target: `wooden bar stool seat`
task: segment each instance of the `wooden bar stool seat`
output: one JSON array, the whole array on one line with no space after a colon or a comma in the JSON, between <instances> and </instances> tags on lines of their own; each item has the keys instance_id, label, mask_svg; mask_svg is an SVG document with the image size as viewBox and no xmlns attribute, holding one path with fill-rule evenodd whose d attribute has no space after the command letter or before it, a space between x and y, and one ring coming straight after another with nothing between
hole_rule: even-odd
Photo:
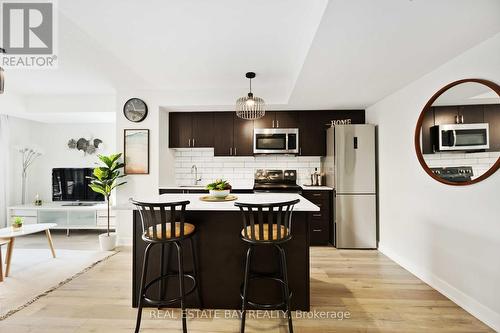
<instances>
[{"instance_id":1,"label":"wooden bar stool seat","mask_svg":"<svg viewBox=\"0 0 500 333\"><path fill-rule=\"evenodd\" d=\"M166 231L163 237L163 228L162 224L156 224L156 235L153 226L149 227L147 231L144 236L152 240L164 239L179 238L181 235L181 225L180 221L175 223L174 232L175 236L173 238L172 235L173 235L171 225L169 224L166 225ZM188 223L184 223L183 228L184 236L189 236L195 232L195 225Z\"/></svg>"},{"instance_id":2,"label":"wooden bar stool seat","mask_svg":"<svg viewBox=\"0 0 500 333\"><path fill-rule=\"evenodd\" d=\"M259 224L254 226L254 232L252 232L252 227L248 226L241 231L241 235L242 237L252 241L254 240L277 241L283 238L290 233L287 228L283 225L279 227L274 223L271 228L272 232L269 232L269 226L266 224L264 224L262 232L261 232Z\"/></svg>"}]
</instances>

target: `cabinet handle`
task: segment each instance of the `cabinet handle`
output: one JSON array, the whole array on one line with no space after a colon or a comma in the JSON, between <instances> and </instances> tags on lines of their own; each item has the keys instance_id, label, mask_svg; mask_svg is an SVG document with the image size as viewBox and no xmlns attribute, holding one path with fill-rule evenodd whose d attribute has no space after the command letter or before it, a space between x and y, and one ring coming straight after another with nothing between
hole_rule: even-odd
<instances>
[{"instance_id":1,"label":"cabinet handle","mask_svg":"<svg viewBox=\"0 0 500 333\"><path fill-rule=\"evenodd\" d=\"M455 117L455 123L458 124L459 124L459 117L457 114Z\"/></svg>"},{"instance_id":2,"label":"cabinet handle","mask_svg":"<svg viewBox=\"0 0 500 333\"><path fill-rule=\"evenodd\" d=\"M194 148L195 144L195 140L193 137L192 141L192 145Z\"/></svg>"},{"instance_id":3,"label":"cabinet handle","mask_svg":"<svg viewBox=\"0 0 500 333\"><path fill-rule=\"evenodd\" d=\"M313 217L320 217L323 215L321 214L313 214Z\"/></svg>"},{"instance_id":4,"label":"cabinet handle","mask_svg":"<svg viewBox=\"0 0 500 333\"><path fill-rule=\"evenodd\" d=\"M188 147L191 147L191 139L188 139Z\"/></svg>"},{"instance_id":5,"label":"cabinet handle","mask_svg":"<svg viewBox=\"0 0 500 333\"><path fill-rule=\"evenodd\" d=\"M232 147L230 147L230 155L232 155Z\"/></svg>"},{"instance_id":6,"label":"cabinet handle","mask_svg":"<svg viewBox=\"0 0 500 333\"><path fill-rule=\"evenodd\" d=\"M299 155L302 155L302 150L300 146L299 151Z\"/></svg>"},{"instance_id":7,"label":"cabinet handle","mask_svg":"<svg viewBox=\"0 0 500 333\"><path fill-rule=\"evenodd\" d=\"M322 232L322 229L313 229L313 232Z\"/></svg>"},{"instance_id":8,"label":"cabinet handle","mask_svg":"<svg viewBox=\"0 0 500 333\"><path fill-rule=\"evenodd\" d=\"M312 195L317 197L322 195L318 193L313 193Z\"/></svg>"},{"instance_id":9,"label":"cabinet handle","mask_svg":"<svg viewBox=\"0 0 500 333\"><path fill-rule=\"evenodd\" d=\"M464 117L465 116L461 115L461 122L463 125L464 121Z\"/></svg>"},{"instance_id":10,"label":"cabinet handle","mask_svg":"<svg viewBox=\"0 0 500 333\"><path fill-rule=\"evenodd\" d=\"M276 121L272 120L272 126L274 129L274 126L275 128L274 123Z\"/></svg>"},{"instance_id":11,"label":"cabinet handle","mask_svg":"<svg viewBox=\"0 0 500 333\"><path fill-rule=\"evenodd\" d=\"M237 149L238 148L234 147L234 154L236 157L237 153Z\"/></svg>"},{"instance_id":12,"label":"cabinet handle","mask_svg":"<svg viewBox=\"0 0 500 333\"><path fill-rule=\"evenodd\" d=\"M279 128L279 120L276 120L276 127Z\"/></svg>"}]
</instances>

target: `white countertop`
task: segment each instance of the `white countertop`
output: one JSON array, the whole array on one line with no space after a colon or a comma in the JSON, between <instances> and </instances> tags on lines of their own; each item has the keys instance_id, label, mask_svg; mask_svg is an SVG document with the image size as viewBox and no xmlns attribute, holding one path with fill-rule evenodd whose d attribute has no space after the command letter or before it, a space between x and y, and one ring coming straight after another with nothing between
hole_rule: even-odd
<instances>
[{"instance_id":1,"label":"white countertop","mask_svg":"<svg viewBox=\"0 0 500 333\"><path fill-rule=\"evenodd\" d=\"M16 210L30 209L31 210L35 209L38 210L76 210L80 211L93 210L103 210L107 209L107 203L97 203L90 206L63 206L70 202L44 202L41 206L37 206L33 204L17 205L8 207L9 209Z\"/></svg>"},{"instance_id":2,"label":"white countertop","mask_svg":"<svg viewBox=\"0 0 500 333\"><path fill-rule=\"evenodd\" d=\"M162 203L189 200L190 204L185 209L189 211L239 211L238 207L234 206L234 202L253 203L261 204L268 203L275 203L300 199L299 203L295 205L294 211L320 211L320 208L308 200L298 194L284 193L259 193L235 194L238 198L237 200L224 202L211 202L201 201L199 197L203 196L199 194L168 194L146 197L138 197L133 199L135 200L145 202ZM135 205L130 204L120 205L115 209L124 210L135 209Z\"/></svg>"},{"instance_id":3,"label":"white countertop","mask_svg":"<svg viewBox=\"0 0 500 333\"><path fill-rule=\"evenodd\" d=\"M315 186L305 185L301 185L302 189L305 190L325 190L327 191L335 189L333 187L325 186Z\"/></svg>"},{"instance_id":4,"label":"white countertop","mask_svg":"<svg viewBox=\"0 0 500 333\"><path fill-rule=\"evenodd\" d=\"M201 186L197 186L193 185L194 186L184 185L172 185L170 186L159 186L159 189L170 190L205 190L205 185ZM233 190L253 190L253 184L252 184L248 186L235 186L234 185Z\"/></svg>"}]
</instances>

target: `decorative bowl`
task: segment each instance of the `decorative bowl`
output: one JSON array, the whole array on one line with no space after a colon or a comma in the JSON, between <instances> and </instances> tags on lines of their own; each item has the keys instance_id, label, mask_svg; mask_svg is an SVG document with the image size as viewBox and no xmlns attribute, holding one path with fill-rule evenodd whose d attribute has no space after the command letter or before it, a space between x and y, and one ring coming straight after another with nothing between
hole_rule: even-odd
<instances>
[{"instance_id":1,"label":"decorative bowl","mask_svg":"<svg viewBox=\"0 0 500 333\"><path fill-rule=\"evenodd\" d=\"M209 190L209 194L214 197L219 198L224 198L228 196L230 192L230 190Z\"/></svg>"}]
</instances>

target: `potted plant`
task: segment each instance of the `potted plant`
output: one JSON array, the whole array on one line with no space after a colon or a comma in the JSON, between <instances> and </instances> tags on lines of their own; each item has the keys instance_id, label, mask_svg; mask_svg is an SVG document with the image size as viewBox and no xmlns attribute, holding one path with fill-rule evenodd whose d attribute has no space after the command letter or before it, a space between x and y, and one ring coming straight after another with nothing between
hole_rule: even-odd
<instances>
[{"instance_id":1,"label":"potted plant","mask_svg":"<svg viewBox=\"0 0 500 333\"><path fill-rule=\"evenodd\" d=\"M110 197L113 190L117 187L127 183L125 182L118 183L118 179L123 177L126 175L121 175L120 169L124 167L123 163L119 161L122 154L119 153L110 155L111 156L98 155L98 158L103 162L104 166L94 168L92 176L88 177L91 181L89 187L95 192L104 195L107 203L107 232L103 234L99 235L99 239L101 250L106 251L113 250L116 246L116 239L117 241L116 233L110 233Z\"/></svg>"},{"instance_id":2,"label":"potted plant","mask_svg":"<svg viewBox=\"0 0 500 333\"><path fill-rule=\"evenodd\" d=\"M12 229L12 231L18 231L22 228L23 224L23 218L18 216L14 217L11 225Z\"/></svg>"},{"instance_id":3,"label":"potted plant","mask_svg":"<svg viewBox=\"0 0 500 333\"><path fill-rule=\"evenodd\" d=\"M215 182L208 184L205 188L209 190L209 194L217 198L224 198L229 195L230 191L232 187L231 186L227 181L220 179L216 179Z\"/></svg>"}]
</instances>

